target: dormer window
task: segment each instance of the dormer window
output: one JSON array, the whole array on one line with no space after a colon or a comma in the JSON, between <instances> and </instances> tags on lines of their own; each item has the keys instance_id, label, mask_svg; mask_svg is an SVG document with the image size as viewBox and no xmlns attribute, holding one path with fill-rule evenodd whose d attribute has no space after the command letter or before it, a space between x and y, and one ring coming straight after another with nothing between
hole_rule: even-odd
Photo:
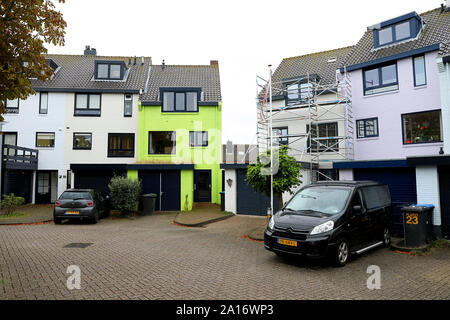
<instances>
[{"instance_id":1,"label":"dormer window","mask_svg":"<svg viewBox=\"0 0 450 320\"><path fill-rule=\"evenodd\" d=\"M102 80L123 80L125 75L126 69L125 63L121 61L95 61L95 79Z\"/></svg>"},{"instance_id":2,"label":"dormer window","mask_svg":"<svg viewBox=\"0 0 450 320\"><path fill-rule=\"evenodd\" d=\"M160 88L160 96L162 100L162 112L198 112L198 102L201 95L201 90L198 88Z\"/></svg>"},{"instance_id":3,"label":"dormer window","mask_svg":"<svg viewBox=\"0 0 450 320\"><path fill-rule=\"evenodd\" d=\"M307 104L309 99L313 99L314 95L313 87L311 82L318 81L318 75L311 75L309 83L306 78L299 78L294 80L290 79L283 80L285 96L286 105L292 106L295 105Z\"/></svg>"},{"instance_id":4,"label":"dormer window","mask_svg":"<svg viewBox=\"0 0 450 320\"><path fill-rule=\"evenodd\" d=\"M374 31L373 30L374 40L374 48L377 48L392 44L416 37L421 29L422 23L420 16L419 16L415 12L390 20L382 23L376 26L371 27Z\"/></svg>"}]
</instances>

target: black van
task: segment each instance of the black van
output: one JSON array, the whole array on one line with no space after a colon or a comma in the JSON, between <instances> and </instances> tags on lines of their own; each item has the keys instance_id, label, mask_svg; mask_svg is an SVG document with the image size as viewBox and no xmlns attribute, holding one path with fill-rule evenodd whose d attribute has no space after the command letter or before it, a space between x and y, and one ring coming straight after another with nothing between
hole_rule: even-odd
<instances>
[{"instance_id":1,"label":"black van","mask_svg":"<svg viewBox=\"0 0 450 320\"><path fill-rule=\"evenodd\" d=\"M265 248L279 255L302 255L310 257L329 257L336 266L343 266L347 263L350 254L359 254L381 245L390 246L390 228L392 220L392 214L391 199L388 186L374 181L330 181L328 182L319 182L302 188L287 202L283 208L270 218L264 237Z\"/></svg>"}]
</instances>

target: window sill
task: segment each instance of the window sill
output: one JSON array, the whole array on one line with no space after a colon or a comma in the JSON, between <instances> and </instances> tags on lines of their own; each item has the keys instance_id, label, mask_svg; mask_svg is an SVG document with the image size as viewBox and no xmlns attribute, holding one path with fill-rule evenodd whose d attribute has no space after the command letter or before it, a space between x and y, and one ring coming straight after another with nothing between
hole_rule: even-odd
<instances>
[{"instance_id":1,"label":"window sill","mask_svg":"<svg viewBox=\"0 0 450 320\"><path fill-rule=\"evenodd\" d=\"M199 113L199 111L161 111L162 114L170 114L168 115L172 114L185 115L189 114L196 115L200 114Z\"/></svg>"},{"instance_id":2,"label":"window sill","mask_svg":"<svg viewBox=\"0 0 450 320\"><path fill-rule=\"evenodd\" d=\"M148 156L167 156L169 157L176 156L176 154L150 154L149 152Z\"/></svg>"},{"instance_id":3,"label":"window sill","mask_svg":"<svg viewBox=\"0 0 450 320\"><path fill-rule=\"evenodd\" d=\"M377 93L367 95L363 95L363 98L369 98L383 96L385 95L396 94L399 92L399 89L394 90L390 91L389 91Z\"/></svg>"},{"instance_id":4,"label":"window sill","mask_svg":"<svg viewBox=\"0 0 450 320\"><path fill-rule=\"evenodd\" d=\"M414 89L415 90L426 89L427 87L426 83L425 85L418 86L414 86L413 90Z\"/></svg>"},{"instance_id":5,"label":"window sill","mask_svg":"<svg viewBox=\"0 0 450 320\"><path fill-rule=\"evenodd\" d=\"M442 146L444 145L443 142L423 142L423 143L405 144L403 144L403 147L406 148L422 147L427 146Z\"/></svg>"},{"instance_id":6,"label":"window sill","mask_svg":"<svg viewBox=\"0 0 450 320\"><path fill-rule=\"evenodd\" d=\"M56 148L54 147L34 147L38 150L53 150Z\"/></svg>"},{"instance_id":7,"label":"window sill","mask_svg":"<svg viewBox=\"0 0 450 320\"><path fill-rule=\"evenodd\" d=\"M373 137L365 137L357 138L356 141L368 141L375 140L379 140L380 137L379 136L375 136Z\"/></svg>"}]
</instances>

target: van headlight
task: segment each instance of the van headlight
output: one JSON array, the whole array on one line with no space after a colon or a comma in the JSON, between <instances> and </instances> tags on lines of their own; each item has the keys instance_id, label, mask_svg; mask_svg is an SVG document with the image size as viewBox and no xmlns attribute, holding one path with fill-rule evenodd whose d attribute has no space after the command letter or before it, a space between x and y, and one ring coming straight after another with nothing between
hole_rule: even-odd
<instances>
[{"instance_id":1,"label":"van headlight","mask_svg":"<svg viewBox=\"0 0 450 320\"><path fill-rule=\"evenodd\" d=\"M268 226L269 229L272 230L274 229L274 225L275 225L273 216L272 216L269 221Z\"/></svg>"},{"instance_id":2,"label":"van headlight","mask_svg":"<svg viewBox=\"0 0 450 320\"><path fill-rule=\"evenodd\" d=\"M310 234L312 235L317 234L323 233L328 231L332 230L334 226L334 222L332 221L328 221L315 227L313 229Z\"/></svg>"}]
</instances>

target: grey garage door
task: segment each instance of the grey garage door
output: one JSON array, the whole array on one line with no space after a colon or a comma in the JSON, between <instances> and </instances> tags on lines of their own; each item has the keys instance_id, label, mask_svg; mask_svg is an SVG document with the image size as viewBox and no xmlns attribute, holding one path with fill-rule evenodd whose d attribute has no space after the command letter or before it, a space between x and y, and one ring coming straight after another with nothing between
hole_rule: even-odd
<instances>
[{"instance_id":1,"label":"grey garage door","mask_svg":"<svg viewBox=\"0 0 450 320\"><path fill-rule=\"evenodd\" d=\"M110 191L108 185L110 181L114 174L119 175L126 175L126 171L122 170L105 170L101 171L87 170L80 170L78 171L74 171L74 187L81 189L94 189L100 191L103 195L107 195Z\"/></svg>"},{"instance_id":2,"label":"grey garage door","mask_svg":"<svg viewBox=\"0 0 450 320\"><path fill-rule=\"evenodd\" d=\"M259 215L263 216L267 215L267 208L270 207L270 198L261 193L256 192L251 186L246 183L246 177L247 169L238 169L237 172L237 214ZM274 211L276 212L278 209L278 203L276 198L274 196Z\"/></svg>"},{"instance_id":3,"label":"grey garage door","mask_svg":"<svg viewBox=\"0 0 450 320\"><path fill-rule=\"evenodd\" d=\"M169 211L173 211L180 210L181 194L181 179L179 170L168 170L166 171L139 171L139 178L142 182L143 194L152 193L157 194L156 206L156 210Z\"/></svg>"},{"instance_id":4,"label":"grey garage door","mask_svg":"<svg viewBox=\"0 0 450 320\"><path fill-rule=\"evenodd\" d=\"M354 180L371 180L380 182L388 185L391 194L393 209L393 232L398 235L403 235L403 223L401 209L403 207L417 202L416 181L415 168L406 167L406 168L401 167L399 168L374 168L354 169Z\"/></svg>"}]
</instances>

